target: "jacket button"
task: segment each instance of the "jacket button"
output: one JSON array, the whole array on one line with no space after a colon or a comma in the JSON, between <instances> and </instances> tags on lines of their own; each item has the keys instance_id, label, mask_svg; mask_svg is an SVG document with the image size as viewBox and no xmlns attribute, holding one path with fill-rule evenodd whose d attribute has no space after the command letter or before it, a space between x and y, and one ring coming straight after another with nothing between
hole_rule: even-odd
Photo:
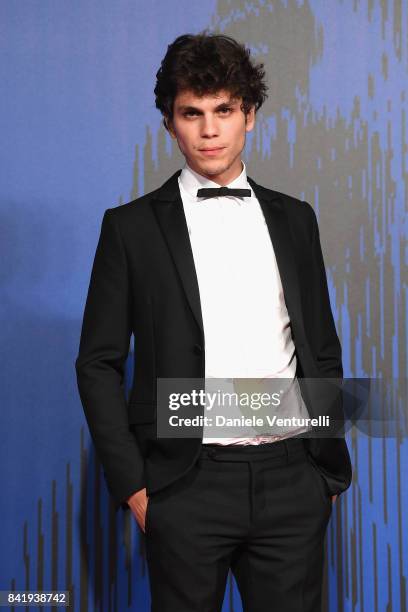
<instances>
[{"instance_id":1,"label":"jacket button","mask_svg":"<svg viewBox=\"0 0 408 612\"><path fill-rule=\"evenodd\" d=\"M203 351L202 346L198 344L195 344L193 348L194 353L198 355L201 355Z\"/></svg>"}]
</instances>

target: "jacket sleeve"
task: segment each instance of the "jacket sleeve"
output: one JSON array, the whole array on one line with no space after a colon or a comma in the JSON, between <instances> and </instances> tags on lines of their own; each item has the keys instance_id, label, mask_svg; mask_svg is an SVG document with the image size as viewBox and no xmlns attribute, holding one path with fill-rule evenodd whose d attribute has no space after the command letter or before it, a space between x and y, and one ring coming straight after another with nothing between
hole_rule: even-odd
<instances>
[{"instance_id":1,"label":"jacket sleeve","mask_svg":"<svg viewBox=\"0 0 408 612\"><path fill-rule=\"evenodd\" d=\"M313 346L316 360L321 378L338 379L343 379L342 354L341 345L337 334L332 312L317 220L313 208L309 205L312 227L312 268L309 280L310 284L310 292L313 308L313 322L311 332L311 342ZM314 462L323 476L330 495L340 495L350 486L352 478L352 469L350 457L343 430L343 419L342 395L338 393L338 387L330 384L326 386L319 383L315 391L315 401L331 407L321 412L329 414L335 419L334 428L334 437L318 437L308 440L310 453Z\"/></svg>"},{"instance_id":2,"label":"jacket sleeve","mask_svg":"<svg viewBox=\"0 0 408 612\"><path fill-rule=\"evenodd\" d=\"M312 272L310 280L310 289L313 306L314 314L313 318L315 323L313 327L311 341L315 351L315 355L318 367L323 377L328 377L341 379L343 377L342 356L341 345L337 334L332 312L330 301L324 262L320 240L320 236L317 219L314 211L312 207L308 204L312 220Z\"/></svg>"},{"instance_id":3,"label":"jacket sleeve","mask_svg":"<svg viewBox=\"0 0 408 612\"><path fill-rule=\"evenodd\" d=\"M121 506L127 508L126 499L136 491L145 487L143 466L144 462L135 437L129 429L124 384L124 372L132 332L131 319L129 278L126 255L113 211L109 208L104 214L98 243L95 254L83 319L78 358L75 363L79 393L92 439L103 468L108 488L115 502L116 510Z\"/></svg>"}]
</instances>

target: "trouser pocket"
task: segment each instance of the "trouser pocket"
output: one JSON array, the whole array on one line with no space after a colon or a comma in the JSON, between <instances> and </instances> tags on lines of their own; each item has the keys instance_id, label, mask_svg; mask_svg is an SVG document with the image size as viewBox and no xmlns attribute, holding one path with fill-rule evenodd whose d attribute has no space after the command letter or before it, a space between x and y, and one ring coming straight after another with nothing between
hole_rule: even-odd
<instances>
[{"instance_id":1,"label":"trouser pocket","mask_svg":"<svg viewBox=\"0 0 408 612\"><path fill-rule=\"evenodd\" d=\"M318 492L322 501L331 508L332 504L331 497L328 491L322 475L320 473L317 467L313 464L311 460L308 459L309 468L311 472L315 484L315 488L319 491Z\"/></svg>"}]
</instances>

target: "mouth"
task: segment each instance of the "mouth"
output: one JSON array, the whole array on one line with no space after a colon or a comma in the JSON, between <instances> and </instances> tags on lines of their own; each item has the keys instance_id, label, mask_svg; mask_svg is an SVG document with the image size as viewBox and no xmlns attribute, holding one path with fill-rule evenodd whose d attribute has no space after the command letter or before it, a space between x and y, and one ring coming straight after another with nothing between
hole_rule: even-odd
<instances>
[{"instance_id":1,"label":"mouth","mask_svg":"<svg viewBox=\"0 0 408 612\"><path fill-rule=\"evenodd\" d=\"M211 148L199 149L200 153L201 153L204 155L209 157L214 156L218 154L222 151L223 151L225 147L213 147L215 148Z\"/></svg>"}]
</instances>

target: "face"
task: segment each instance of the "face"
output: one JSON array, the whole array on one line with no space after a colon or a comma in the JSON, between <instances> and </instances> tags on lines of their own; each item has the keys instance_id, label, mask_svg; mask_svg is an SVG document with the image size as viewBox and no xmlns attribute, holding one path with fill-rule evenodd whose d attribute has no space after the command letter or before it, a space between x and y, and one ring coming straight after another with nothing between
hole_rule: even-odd
<instances>
[{"instance_id":1,"label":"face","mask_svg":"<svg viewBox=\"0 0 408 612\"><path fill-rule=\"evenodd\" d=\"M242 98L231 99L229 92L223 90L215 94L210 94L198 97L191 91L187 90L179 92L174 101L173 120L167 120L168 129L172 137L177 140L178 145L188 164L194 171L221 185L226 185L237 177L242 172L241 153L245 144L246 133L253 129L255 121L254 106L246 116L240 108Z\"/></svg>"}]
</instances>

